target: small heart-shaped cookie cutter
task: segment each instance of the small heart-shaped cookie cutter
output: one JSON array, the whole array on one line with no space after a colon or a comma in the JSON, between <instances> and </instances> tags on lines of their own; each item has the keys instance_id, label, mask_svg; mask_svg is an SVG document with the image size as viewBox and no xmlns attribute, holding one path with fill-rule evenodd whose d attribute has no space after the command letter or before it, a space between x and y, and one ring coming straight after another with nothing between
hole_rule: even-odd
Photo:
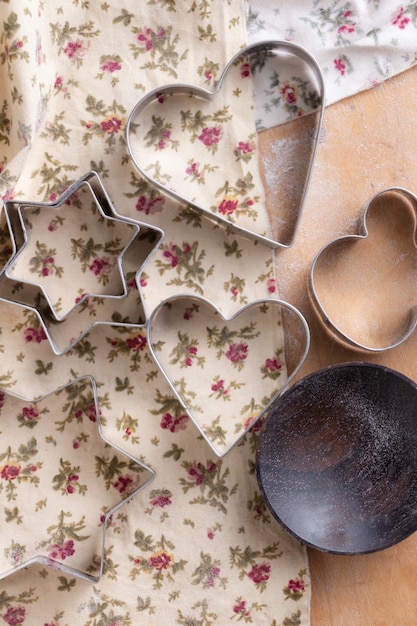
<instances>
[{"instance_id":1,"label":"small heart-shaped cookie cutter","mask_svg":"<svg viewBox=\"0 0 417 626\"><path fill-rule=\"evenodd\" d=\"M188 295L178 295L166 299L156 307L150 316L147 328L148 346L151 354L185 412L197 428L214 453L221 458L232 450L290 384L304 362L310 347L310 334L308 325L302 314L292 304L276 299L257 300L246 305L227 319L212 302L202 296ZM269 306L278 308L262 321L266 336L261 338L262 351L255 350L251 361L251 349L247 346L243 357L239 351L241 339L235 329L228 326L241 316L244 320L244 344L248 338L253 320L249 314L254 310L261 316L268 315ZM174 313L185 329L194 316L198 316L201 308L208 315L203 319L208 339L195 341L200 345L188 345L189 334L192 330L181 332L181 327L170 319L174 306L178 309ZM238 378L241 358L250 360L250 381ZM165 335L156 329L158 316L162 316L164 329L175 336L178 345L168 343ZM208 346L215 355L216 370L204 351ZM226 430L220 416L230 413L230 419L226 419L227 426L234 430ZM207 316L212 315L213 327L209 328L206 323ZM161 356L164 348L172 351L167 355ZM172 379L175 374L182 379L179 383ZM200 368L203 364L207 369L205 377ZM215 321L223 327L218 333ZM262 397L260 403L255 402L257 397ZM279 371L282 362L282 378ZM223 399L229 400L221 405Z\"/></svg>"},{"instance_id":2,"label":"small heart-shaped cookie cutter","mask_svg":"<svg viewBox=\"0 0 417 626\"><path fill-rule=\"evenodd\" d=\"M342 256L354 251L359 242L368 239L369 234L367 221L370 210L377 202L386 200L389 204L387 210L392 210L391 205L400 200L404 203L407 219L413 221L413 229L409 228L409 222L401 227L401 234L411 240L408 249L416 259L410 261L410 255L403 252L395 257L394 261L390 263L387 249L380 241L377 247L386 258L385 264L388 264L387 275L379 283L374 279L379 267L377 262L372 256L372 250L365 258L365 263L375 263L376 269L371 278L374 284L360 296L371 301L373 297L372 289L375 285L374 296L379 292L389 291L390 283L395 284L393 273L403 263L405 271L417 265L417 196L406 189L399 187L389 187L375 194L366 204L359 227L359 234L338 237L321 248L312 261L309 280L309 294L315 311L327 330L341 343L349 347L363 352L378 353L398 347L412 335L417 325L417 291L412 278L409 295L405 294L403 300L408 309L405 315L388 330L379 319L365 319L362 307L360 315L352 313L356 304L351 302L354 297L347 295L347 288L344 292L343 301L328 287L329 298L336 299L341 314L330 313L331 302L324 303L326 296L325 288L320 287L320 280L324 285L322 276L326 275ZM354 337L354 331L360 336L357 328L360 324L365 326L366 342ZM348 273L355 286L359 280L353 267ZM387 315L392 319L392 307L385 307ZM390 297L393 307L398 303L394 296ZM352 330L347 333L343 326L352 325ZM382 338L385 332L386 337L385 342ZM343 265L346 277L347 268ZM333 272L332 277L339 281ZM390 239L394 238L393 230ZM377 307L378 311L384 307Z\"/></svg>"},{"instance_id":3,"label":"small heart-shaped cookie cutter","mask_svg":"<svg viewBox=\"0 0 417 626\"><path fill-rule=\"evenodd\" d=\"M220 225L247 238L258 241L273 249L280 248L289 248L293 245L304 206L320 137L325 104L325 90L324 81L321 70L316 60L305 48L293 43L276 40L253 43L246 47L233 56L225 67L219 79L215 89L211 91L205 88L185 83L169 84L152 90L137 102L130 114L126 126L126 137L127 149L133 163L141 175L150 183L167 195L191 208L200 214ZM240 60L245 57L274 52L279 52L296 57L307 65L317 85L319 103L318 117L315 127L314 139L310 153L304 184L300 197L300 201L293 231L287 242L281 242L262 234L258 234L202 206L196 202L171 189L165 184L151 176L142 166L131 141L131 136L134 131L135 121L140 112L150 104L166 96L180 95L199 98L206 101L212 101L218 94L229 70Z\"/></svg>"}]
</instances>

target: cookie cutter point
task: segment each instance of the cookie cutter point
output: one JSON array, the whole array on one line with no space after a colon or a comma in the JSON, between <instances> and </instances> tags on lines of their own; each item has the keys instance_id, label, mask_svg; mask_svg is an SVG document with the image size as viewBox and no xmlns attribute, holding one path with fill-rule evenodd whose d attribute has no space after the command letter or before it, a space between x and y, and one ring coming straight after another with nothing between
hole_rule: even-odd
<instances>
[{"instance_id":1,"label":"cookie cutter point","mask_svg":"<svg viewBox=\"0 0 417 626\"><path fill-rule=\"evenodd\" d=\"M96 419L97 433L104 443L150 474L148 478L125 497L110 508L103 517L99 557L100 560L96 574L78 568L41 553L33 556L5 571L0 572L0 580L4 579L10 575L34 565L46 566L52 569L94 584L99 582L104 572L105 562L106 531L110 519L123 505L128 503L143 490L149 486L156 476L156 472L148 465L134 457L117 445L111 442L103 433L103 428L100 416L100 411L96 379L90 375L85 375L72 380L51 392L32 400L5 389L5 394L18 400L30 402L34 404L41 402L54 395L58 394L67 388L88 381L93 393Z\"/></svg>"},{"instance_id":2,"label":"cookie cutter point","mask_svg":"<svg viewBox=\"0 0 417 626\"><path fill-rule=\"evenodd\" d=\"M21 201L8 206L6 212L7 220L10 228L18 234L13 235L15 253L6 265L4 269L6 277L39 288L53 316L59 321L65 319L77 306L90 297L102 297L114 299L120 299L126 296L127 288L122 269L123 256L139 232L139 224L129 219L125 219L116 214L109 199L103 208L91 182L92 177L96 178L95 182L100 185L103 193L104 189L97 174L91 171L70 186L53 202L41 202ZM24 215L25 209L60 210L83 186L88 189L101 219L116 223L126 223L134 231L119 253L114 255L121 287L121 293L114 294L110 293L86 293L81 295L79 300L62 316L58 314L48 294L48 290L42 283L22 278L14 273L15 266L29 242L28 230L25 221ZM10 214L12 205L16 206L15 215ZM101 197L106 197L102 192Z\"/></svg>"},{"instance_id":3,"label":"cookie cutter point","mask_svg":"<svg viewBox=\"0 0 417 626\"><path fill-rule=\"evenodd\" d=\"M191 208L209 220L231 232L235 232L249 239L257 241L273 249L279 248L283 249L290 248L295 240L305 203L320 139L325 107L325 83L321 69L315 57L304 47L294 43L280 40L266 40L253 43L243 48L232 57L225 66L215 88L210 90L202 86L198 86L186 83L170 83L154 89L147 93L138 101L129 114L126 126L126 139L127 149L132 162L143 178L156 187L166 195ZM315 126L315 136L309 160L308 168L300 201L295 225L289 243L280 242L267 235L259 234L232 221L200 205L195 201L171 189L165 184L154 178L143 168L132 144L131 136L134 132L135 121L138 115L149 105L165 95L169 96L178 94L197 97L207 101L212 101L219 93L229 71L241 58L251 54L263 52L275 52L286 52L304 61L312 73L317 84L320 105L318 109L318 120Z\"/></svg>"},{"instance_id":4,"label":"cookie cutter point","mask_svg":"<svg viewBox=\"0 0 417 626\"><path fill-rule=\"evenodd\" d=\"M310 328L302 313L294 306L286 301L273 298L258 299L247 304L230 316L224 316L220 309L208 299L200 295L188 294L179 294L165 299L154 309L149 318L147 326L147 341L151 355L179 403L213 453L219 458L223 458L233 450L242 440L250 429L269 409L276 398L280 396L291 383L301 368L309 352L310 346ZM215 445L194 415L192 408L184 399L159 358L157 342L153 340L153 326L157 317L165 307L170 307L179 301L201 304L212 310L222 322L231 322L251 308L270 305L280 307L282 311L289 313L295 317L299 326L297 333L293 333L293 339L300 342L302 346L296 360L296 364L286 378L284 382L273 396L261 409L257 415L243 431L234 440L230 445L221 447Z\"/></svg>"},{"instance_id":5,"label":"cookie cutter point","mask_svg":"<svg viewBox=\"0 0 417 626\"><path fill-rule=\"evenodd\" d=\"M323 245L314 258L311 265L308 283L308 291L314 311L328 332L343 345L358 352L379 354L398 347L410 338L417 326L417 295L416 304L409 308L407 324L405 330L399 334L396 340L382 346L373 346L355 339L347 333L333 320L322 302L317 289L316 278L318 271L318 265L323 255L333 247L346 242L354 243L368 238L369 234L366 222L369 210L375 201L384 195L392 193L405 197L414 207L415 213L414 218L415 224L413 242L417 250L417 195L404 187L392 186L375 193L366 203L359 223L358 234L352 234L340 236Z\"/></svg>"}]
</instances>

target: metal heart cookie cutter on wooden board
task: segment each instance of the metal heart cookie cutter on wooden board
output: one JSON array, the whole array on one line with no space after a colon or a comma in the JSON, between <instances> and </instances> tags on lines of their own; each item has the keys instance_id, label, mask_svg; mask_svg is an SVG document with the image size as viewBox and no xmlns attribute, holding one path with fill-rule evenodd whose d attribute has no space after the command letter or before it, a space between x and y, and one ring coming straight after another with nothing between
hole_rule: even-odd
<instances>
[{"instance_id":1,"label":"metal heart cookie cutter on wooden board","mask_svg":"<svg viewBox=\"0 0 417 626\"><path fill-rule=\"evenodd\" d=\"M320 319L331 334L342 343L360 351L376 353L397 347L409 338L417 326L417 196L405 188L393 187L382 190L373 196L367 204L363 213L358 234L339 237L324 246L313 260L310 273L309 291L313 305Z\"/></svg>"},{"instance_id":2,"label":"metal heart cookie cutter on wooden board","mask_svg":"<svg viewBox=\"0 0 417 626\"><path fill-rule=\"evenodd\" d=\"M183 83L170 84L154 89L137 102L129 116L126 127L127 148L133 163L144 179L167 195L216 223L247 238L256 240L274 249L292 247L295 238L305 201L320 136L325 103L324 82L320 68L313 56L304 48L293 43L273 40L251 44L234 55L224 68L214 90ZM277 106L281 98L279 87L303 91L311 109L306 117L314 117L314 129L309 128L303 135L308 135L309 146L302 151L306 158L304 181L300 181L298 172L287 186L300 187L295 206L283 209L268 206L269 219L260 217L261 211L252 214L253 206L242 206L239 213L221 211L218 204L208 207L209 202L201 202L201 189L191 187L197 176L192 167L199 165L207 178L214 170L217 176L209 181L211 191L223 176L224 164L219 176L220 152L216 152L215 157L202 156L200 160L211 158L213 162L197 163L199 151L204 141L196 132L191 134L189 149L183 161L176 151L184 146L184 136L172 133L172 124L161 116L175 115L185 125L191 112L182 110L181 106L188 108L193 98L201 108L189 123L200 128L205 119L212 121L211 131L216 130L216 116L227 109L241 133L248 133L246 117L241 120L237 114L233 114L233 100L228 100L221 110L212 113L205 111L219 96L229 72L244 65L246 74L258 79L264 67L272 58L273 66L266 65L269 84L264 86L271 99L271 107ZM285 81L281 84L277 69L302 63L306 77L291 85ZM238 195L241 191L239 184L232 185L228 179L216 193L224 192L226 199L229 190ZM293 116L287 120L292 122L304 113L296 105L285 100L286 110L292 110ZM145 156L150 150L149 146L153 146L159 156L156 163L146 164ZM240 136L226 146L229 156ZM138 119L150 119L151 129ZM253 115L253 102L248 111L248 115ZM235 150L231 163L238 159ZM185 162L186 157L191 157L192 163ZM226 170L226 177L231 177L231 172ZM250 167L246 174L252 178ZM272 155L273 160L277 160L277 155ZM171 167L174 173L167 174ZM245 180L244 176L239 179L241 183ZM289 177L294 176L290 168ZM203 127L201 134L208 129Z\"/></svg>"}]
</instances>

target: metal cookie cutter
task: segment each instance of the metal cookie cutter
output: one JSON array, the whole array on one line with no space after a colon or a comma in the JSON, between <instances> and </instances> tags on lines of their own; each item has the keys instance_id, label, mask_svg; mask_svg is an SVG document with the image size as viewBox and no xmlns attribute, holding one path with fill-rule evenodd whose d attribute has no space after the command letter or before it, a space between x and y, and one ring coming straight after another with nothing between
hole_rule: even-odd
<instances>
[{"instance_id":1,"label":"metal cookie cutter","mask_svg":"<svg viewBox=\"0 0 417 626\"><path fill-rule=\"evenodd\" d=\"M243 307L233 317L225 318L211 302L200 296L179 295L165 300L151 314L148 325L148 345L153 357L173 391L183 409L217 456L221 458L231 451L290 383L302 365L308 353L310 341L309 327L301 313L291 305L281 300L269 299L255 301Z\"/></svg>"},{"instance_id":2,"label":"metal cookie cutter","mask_svg":"<svg viewBox=\"0 0 417 626\"><path fill-rule=\"evenodd\" d=\"M320 136L325 103L324 88L324 82L320 68L312 55L299 45L282 41L267 41L249 45L232 57L226 66L219 79L214 91L188 84L169 84L153 90L143 97L134 107L129 116L126 127L127 148L131 158L138 171L145 179L164 193L185 204L209 219L225 227L246 237L260 242L272 248L288 248L293 244L305 201ZM182 193L170 188L163 180L163 175L153 176L142 166L140 152L144 147L137 139L134 146L133 137L139 125L137 121L138 117L147 106L157 103L163 103L166 99L176 95L183 96L186 102L191 96L206 102L213 101L219 93L229 71L239 62L246 58L253 60L254 67L262 67L266 59L279 53L286 57L296 57L306 64L315 83L319 103L318 118L315 128L314 139L310 153L306 176L300 198L300 203L296 213L295 225L287 242L277 241L268 234L256 233L248 227L240 225L231 215L224 216L201 205L197 200L185 197ZM274 217L274 221L279 221L279 217Z\"/></svg>"},{"instance_id":3,"label":"metal cookie cutter","mask_svg":"<svg viewBox=\"0 0 417 626\"><path fill-rule=\"evenodd\" d=\"M0 423L7 421L7 429L3 427L3 458L0 473L7 485L0 496L5 499L7 491L12 494L17 505L15 509L23 518L18 536L12 524L2 524L0 559L0 580L33 564L47 566L88 582L97 583L102 576L105 564L105 542L106 530L116 512L152 482L156 473L142 462L122 450L103 436L97 387L94 378L87 376L75 380L44 397L30 400L7 391L2 391L3 408ZM112 473L111 464L115 462L124 469L122 473ZM88 439L78 439L81 422ZM7 518L7 508L2 508L2 515ZM101 530L98 525L101 511ZM142 472L148 473L143 481ZM91 507L91 499L97 500ZM35 432L37 444L33 442Z\"/></svg>"},{"instance_id":4,"label":"metal cookie cutter","mask_svg":"<svg viewBox=\"0 0 417 626\"><path fill-rule=\"evenodd\" d=\"M14 245L15 253L4 269L7 278L37 287L42 293L54 317L60 321L85 300L90 297L122 298L126 296L127 289L122 270L122 257L139 232L139 224L115 215L110 204L106 203L106 212L98 200L90 182L91 176L98 176L91 171L67 189L56 201L51 203L29 202L19 202L13 216L10 215L10 205L6 206L6 218L11 229L16 232ZM56 266L54 257L60 251L55 249L51 256L45 245L36 240L36 252L29 245L39 227L39 222L43 219L40 230L42 237L48 236L48 230L69 227L64 224L66 205L71 204L71 200L80 195L85 188L93 200L91 216L94 222L101 222L102 230L106 235L121 225L113 240L108 237L98 244L103 251L102 260L94 249L98 245L91 237L86 241L79 239L78 250L73 249L77 244L75 238L62 242L62 247L67 248L67 258L77 259L74 265L81 265L93 289L81 294L77 303L73 299L61 315L58 305L50 297L49 292L61 294L57 299L62 307L65 292L69 290L69 283L63 288L61 277L63 269ZM37 217L30 227L25 216L29 211ZM98 265L86 274L86 267L90 258ZM81 226L88 233L87 217L84 210L81 214L86 223ZM109 269L103 274L101 264L107 263ZM73 273L69 278L77 284L78 276ZM105 223L114 228L102 228ZM38 276L38 280L31 279L32 275ZM79 212L79 208L74 206L73 211ZM116 240L119 246L115 250ZM97 228L93 234L97 236Z\"/></svg>"},{"instance_id":5,"label":"metal cookie cutter","mask_svg":"<svg viewBox=\"0 0 417 626\"><path fill-rule=\"evenodd\" d=\"M408 339L417 326L417 246L416 242L417 224L417 196L404 188L392 187L375 194L366 205L360 225L359 234L339 237L323 247L314 258L310 271L309 291L314 308L325 326L335 338L347 346L361 351L377 353L397 347Z\"/></svg>"},{"instance_id":6,"label":"metal cookie cutter","mask_svg":"<svg viewBox=\"0 0 417 626\"><path fill-rule=\"evenodd\" d=\"M97 324L117 325L120 317L124 326L137 326L145 323L145 313L137 298L142 302L140 283L138 279L149 257L162 241L163 232L156 227L152 227L132 219L120 216L116 211L97 173L90 171L73 184L56 201L49 203L41 203L9 201L4 208L11 236L13 253L0 279L0 296L11 301L22 304L36 313L36 317L42 319L42 326L55 354L59 355L68 351ZM26 245L28 236L21 210L25 207L37 209L55 209L79 194L80 190L87 190L99 215L115 222L125 223L133 227L133 233L117 260L122 282L122 293L97 295L84 293L65 315L58 320L47 294L38 283L26 283L12 280L14 273L10 271L14 262ZM134 273L138 296L128 282L128 274ZM95 309L94 315L100 310L100 317L91 322L91 308ZM117 302L117 317L112 306ZM61 291L67 287L59 285ZM128 266L133 269L129 273Z\"/></svg>"}]
</instances>

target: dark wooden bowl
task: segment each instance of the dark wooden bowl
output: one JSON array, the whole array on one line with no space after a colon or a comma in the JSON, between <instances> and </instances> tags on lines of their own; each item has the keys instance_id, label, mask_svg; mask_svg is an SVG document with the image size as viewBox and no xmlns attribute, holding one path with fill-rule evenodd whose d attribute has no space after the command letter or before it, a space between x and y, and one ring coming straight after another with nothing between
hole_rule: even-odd
<instances>
[{"instance_id":1,"label":"dark wooden bowl","mask_svg":"<svg viewBox=\"0 0 417 626\"><path fill-rule=\"evenodd\" d=\"M382 550L399 542L417 530L417 385L402 374L385 367L368 363L347 363L331 366L313 373L296 383L272 405L260 435L256 459L257 479L266 502L274 517L294 536L308 546L334 554L361 554Z\"/></svg>"}]
</instances>

